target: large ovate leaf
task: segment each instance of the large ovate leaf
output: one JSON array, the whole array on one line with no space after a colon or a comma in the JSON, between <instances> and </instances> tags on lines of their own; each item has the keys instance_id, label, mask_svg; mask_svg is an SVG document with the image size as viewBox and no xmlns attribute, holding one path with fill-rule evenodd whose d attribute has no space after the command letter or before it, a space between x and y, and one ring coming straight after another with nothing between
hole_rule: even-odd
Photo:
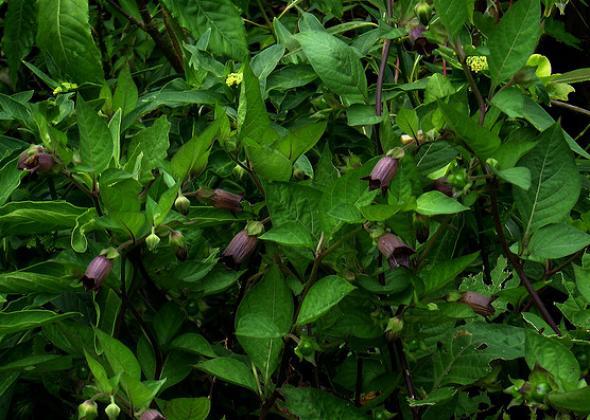
<instances>
[{"instance_id":1,"label":"large ovate leaf","mask_svg":"<svg viewBox=\"0 0 590 420\"><path fill-rule=\"evenodd\" d=\"M526 64L529 57L534 51L541 33L540 16L541 18L540 0L518 0L504 15L499 25L493 29L487 44L490 50L489 63L489 68L493 81L496 85L508 79Z\"/></svg>"},{"instance_id":2,"label":"large ovate leaf","mask_svg":"<svg viewBox=\"0 0 590 420\"><path fill-rule=\"evenodd\" d=\"M326 419L330 418L335 419L359 420L367 418L362 411L353 406L350 402L343 400L325 391L309 387L296 387L289 385L282 387L280 392L285 396L287 410L301 420Z\"/></svg>"},{"instance_id":3,"label":"large ovate leaf","mask_svg":"<svg viewBox=\"0 0 590 420\"><path fill-rule=\"evenodd\" d=\"M451 35L456 35L467 21L467 20L471 18L473 14L474 0L435 0L434 5L441 20Z\"/></svg>"},{"instance_id":4,"label":"large ovate leaf","mask_svg":"<svg viewBox=\"0 0 590 420\"><path fill-rule=\"evenodd\" d=\"M80 156L82 163L79 168L92 173L99 173L105 170L108 166L113 154L114 143L107 122L97 114L95 110L85 102L81 96L78 96L76 111L78 116L78 124L80 136Z\"/></svg>"},{"instance_id":5,"label":"large ovate leaf","mask_svg":"<svg viewBox=\"0 0 590 420\"><path fill-rule=\"evenodd\" d=\"M428 216L459 213L470 209L463 205L456 200L438 191L431 191L421 195L421 196L417 198L416 205L416 212Z\"/></svg>"},{"instance_id":6,"label":"large ovate leaf","mask_svg":"<svg viewBox=\"0 0 590 420\"><path fill-rule=\"evenodd\" d=\"M256 381L250 367L242 361L234 358L226 357L222 357L201 362L196 366L199 369L222 380L241 386L253 391L256 391Z\"/></svg>"},{"instance_id":7,"label":"large ovate leaf","mask_svg":"<svg viewBox=\"0 0 590 420\"><path fill-rule=\"evenodd\" d=\"M287 334L291 327L294 309L292 294L277 267L273 265L261 281L252 289L246 295L240 304L236 316L236 325L238 332L238 340L253 362L262 373L263 381L268 382L270 376L278 367L284 344L281 335ZM262 329L259 327L257 333L252 331L256 325L256 321L264 320L271 326ZM269 334L268 330L274 334Z\"/></svg>"},{"instance_id":8,"label":"large ovate leaf","mask_svg":"<svg viewBox=\"0 0 590 420\"><path fill-rule=\"evenodd\" d=\"M313 322L325 314L355 289L349 282L341 277L332 275L325 277L320 280L310 288L301 305L301 309L297 318L296 324L301 325Z\"/></svg>"},{"instance_id":9,"label":"large ovate leaf","mask_svg":"<svg viewBox=\"0 0 590 420\"><path fill-rule=\"evenodd\" d=\"M244 58L248 51L244 26L238 10L231 0L165 0L172 12L179 20L182 25L189 30L192 36L196 39L210 29L209 45L214 53L228 56L237 60Z\"/></svg>"},{"instance_id":10,"label":"large ovate leaf","mask_svg":"<svg viewBox=\"0 0 590 420\"><path fill-rule=\"evenodd\" d=\"M538 229L549 224L562 221L573 207L579 197L581 186L581 181L572 154L565 141L561 129L558 125L554 125L543 132L539 139L536 147L519 161L518 165L529 169L531 173L531 187L526 191L518 187L514 188L513 194L517 210L521 217L521 221L526 237Z\"/></svg>"},{"instance_id":11,"label":"large ovate leaf","mask_svg":"<svg viewBox=\"0 0 590 420\"><path fill-rule=\"evenodd\" d=\"M336 37L326 32L320 31L308 31L299 33L296 37L310 63L324 84L332 91L337 94L345 97L351 102L363 102L367 96L367 80L360 60L353 49Z\"/></svg>"},{"instance_id":12,"label":"large ovate leaf","mask_svg":"<svg viewBox=\"0 0 590 420\"><path fill-rule=\"evenodd\" d=\"M41 50L49 55L57 67L59 73L64 78L80 84L86 82L100 83L104 79L101 61L101 55L92 38L89 22L88 0L39 0L38 5L38 15L37 44Z\"/></svg>"},{"instance_id":13,"label":"large ovate leaf","mask_svg":"<svg viewBox=\"0 0 590 420\"><path fill-rule=\"evenodd\" d=\"M528 249L531 254L537 257L542 258L552 259L564 257L573 254L586 246L590 245L590 235L568 224L562 223L558 223L545 226L535 231L534 232L528 245Z\"/></svg>"},{"instance_id":14,"label":"large ovate leaf","mask_svg":"<svg viewBox=\"0 0 590 420\"><path fill-rule=\"evenodd\" d=\"M21 60L29 53L33 45L36 31L36 8L35 2L27 0L12 0L8 4L4 25L4 35L2 41L3 49L7 57L12 78L15 80L17 72L21 64Z\"/></svg>"},{"instance_id":15,"label":"large ovate leaf","mask_svg":"<svg viewBox=\"0 0 590 420\"><path fill-rule=\"evenodd\" d=\"M25 202L11 202L6 204L0 208L0 235L4 236L17 234L22 235L44 233L59 229L66 229L75 227L77 217L84 213L88 209L75 206L65 201L55 201L37 202L27 201Z\"/></svg>"}]
</instances>

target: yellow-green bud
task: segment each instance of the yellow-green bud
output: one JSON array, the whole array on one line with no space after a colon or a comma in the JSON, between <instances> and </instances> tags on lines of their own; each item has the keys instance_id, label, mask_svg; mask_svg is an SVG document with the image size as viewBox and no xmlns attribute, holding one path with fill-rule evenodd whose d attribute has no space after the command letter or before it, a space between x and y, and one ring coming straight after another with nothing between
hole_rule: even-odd
<instances>
[{"instance_id":1,"label":"yellow-green bud","mask_svg":"<svg viewBox=\"0 0 590 420\"><path fill-rule=\"evenodd\" d=\"M176 210L182 214L184 215L188 214L190 207L190 200L185 196L181 193L180 193L176 199L174 205Z\"/></svg>"},{"instance_id":2,"label":"yellow-green bud","mask_svg":"<svg viewBox=\"0 0 590 420\"><path fill-rule=\"evenodd\" d=\"M410 135L406 134L402 134L400 137L400 142L404 145L408 145L414 143L415 141L414 137Z\"/></svg>"},{"instance_id":3,"label":"yellow-green bud","mask_svg":"<svg viewBox=\"0 0 590 420\"><path fill-rule=\"evenodd\" d=\"M86 400L78 406L78 420L95 420L98 416L98 408L96 402L90 400Z\"/></svg>"},{"instance_id":4,"label":"yellow-green bud","mask_svg":"<svg viewBox=\"0 0 590 420\"><path fill-rule=\"evenodd\" d=\"M227 76L226 81L226 85L230 87L241 84L243 80L243 73L231 73Z\"/></svg>"},{"instance_id":5,"label":"yellow-green bud","mask_svg":"<svg viewBox=\"0 0 590 420\"><path fill-rule=\"evenodd\" d=\"M109 419L109 420L113 420L117 419L119 415L121 410L119 406L113 401L105 408L105 413Z\"/></svg>"},{"instance_id":6,"label":"yellow-green bud","mask_svg":"<svg viewBox=\"0 0 590 420\"><path fill-rule=\"evenodd\" d=\"M160 238L155 234L154 229L153 227L152 229L152 233L145 238L146 245L149 251L154 252L157 248L160 242Z\"/></svg>"},{"instance_id":7,"label":"yellow-green bud","mask_svg":"<svg viewBox=\"0 0 590 420\"><path fill-rule=\"evenodd\" d=\"M423 25L427 25L429 22L432 15L432 7L425 1L421 1L416 4L415 9L416 16L418 17L420 21Z\"/></svg>"}]
</instances>

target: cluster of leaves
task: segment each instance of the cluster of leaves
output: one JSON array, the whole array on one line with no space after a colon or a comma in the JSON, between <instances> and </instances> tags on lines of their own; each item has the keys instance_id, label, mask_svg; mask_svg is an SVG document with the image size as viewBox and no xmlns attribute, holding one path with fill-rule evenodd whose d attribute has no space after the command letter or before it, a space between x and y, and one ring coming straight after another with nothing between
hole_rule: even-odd
<instances>
[{"instance_id":1,"label":"cluster of leaves","mask_svg":"<svg viewBox=\"0 0 590 420\"><path fill-rule=\"evenodd\" d=\"M590 246L589 153L549 115L548 108L565 105L576 84L590 80L590 68L552 75L550 60L534 52L541 36L551 36L568 44L578 42L555 17L570 10L569 0L476 1L472 0L289 0L269 2L241 0L0 0L3 32L0 107L0 419L51 418L97 418L185 419L269 417L320 419L447 418L477 416L590 414L589 360L590 344Z\"/></svg>"}]
</instances>

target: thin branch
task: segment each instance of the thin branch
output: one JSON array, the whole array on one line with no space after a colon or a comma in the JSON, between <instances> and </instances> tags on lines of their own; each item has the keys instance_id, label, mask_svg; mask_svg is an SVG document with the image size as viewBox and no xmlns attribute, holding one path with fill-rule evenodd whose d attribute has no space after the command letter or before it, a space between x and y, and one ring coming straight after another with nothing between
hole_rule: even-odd
<instances>
[{"instance_id":1,"label":"thin branch","mask_svg":"<svg viewBox=\"0 0 590 420\"><path fill-rule=\"evenodd\" d=\"M412 400L416 400L416 395L412 377L403 348L400 338L396 338L396 339L387 343L392 366L397 365L401 372L405 383L409 398ZM413 419L418 420L422 418L418 407L410 407Z\"/></svg>"},{"instance_id":2,"label":"thin branch","mask_svg":"<svg viewBox=\"0 0 590 420\"><path fill-rule=\"evenodd\" d=\"M377 80L376 91L376 95L375 112L377 116L381 116L383 107L382 94L384 80L384 76L385 72L391 44L391 40L387 39L384 42L382 52L380 66Z\"/></svg>"},{"instance_id":3,"label":"thin branch","mask_svg":"<svg viewBox=\"0 0 590 420\"><path fill-rule=\"evenodd\" d=\"M484 98L476 83L472 73L467 65L466 60L466 56L462 46L459 41L455 46L455 51L460 62L465 75L467 79L469 85L475 97L478 104L479 112L479 124L483 125L487 108Z\"/></svg>"},{"instance_id":4,"label":"thin branch","mask_svg":"<svg viewBox=\"0 0 590 420\"><path fill-rule=\"evenodd\" d=\"M557 335L562 336L559 328L531 283L524 271L520 258L510 250L507 240L504 233L499 211L497 193L497 186L495 180L487 180L490 193L492 214L496 232L505 256L510 262L532 299L543 318L551 327Z\"/></svg>"},{"instance_id":5,"label":"thin branch","mask_svg":"<svg viewBox=\"0 0 590 420\"><path fill-rule=\"evenodd\" d=\"M361 405L361 399L363 379L363 358L357 355L356 375L355 390L355 405L360 408Z\"/></svg>"},{"instance_id":6,"label":"thin branch","mask_svg":"<svg viewBox=\"0 0 590 420\"><path fill-rule=\"evenodd\" d=\"M590 117L590 110L573 105L562 101L556 100L551 100L551 104L580 114Z\"/></svg>"}]
</instances>

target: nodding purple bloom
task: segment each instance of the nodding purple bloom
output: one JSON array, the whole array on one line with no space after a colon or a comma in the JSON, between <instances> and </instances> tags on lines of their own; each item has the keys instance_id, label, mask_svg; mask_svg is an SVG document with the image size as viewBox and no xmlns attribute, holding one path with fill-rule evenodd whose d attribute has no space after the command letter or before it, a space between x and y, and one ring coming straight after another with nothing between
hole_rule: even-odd
<instances>
[{"instance_id":1,"label":"nodding purple bloom","mask_svg":"<svg viewBox=\"0 0 590 420\"><path fill-rule=\"evenodd\" d=\"M435 179L433 183L434 189L450 197L454 196L453 195L453 189L446 178L442 177L442 178Z\"/></svg>"},{"instance_id":2,"label":"nodding purple bloom","mask_svg":"<svg viewBox=\"0 0 590 420\"><path fill-rule=\"evenodd\" d=\"M398 165L398 160L388 156L383 156L374 167L369 176L362 178L369 180L369 189L374 190L380 188L384 192L386 191L391 181L397 173Z\"/></svg>"},{"instance_id":3,"label":"nodding purple bloom","mask_svg":"<svg viewBox=\"0 0 590 420\"><path fill-rule=\"evenodd\" d=\"M411 28L408 35L408 41L407 49L412 50L424 55L429 55L436 47L436 45L428 41L424 34L426 30L425 26L420 24Z\"/></svg>"},{"instance_id":4,"label":"nodding purple bloom","mask_svg":"<svg viewBox=\"0 0 590 420\"><path fill-rule=\"evenodd\" d=\"M18 168L31 173L39 172L40 173L47 173L52 169L55 163L55 160L51 154L47 153L42 146L37 146L33 148L23 152L20 154L18 162Z\"/></svg>"},{"instance_id":5,"label":"nodding purple bloom","mask_svg":"<svg viewBox=\"0 0 590 420\"><path fill-rule=\"evenodd\" d=\"M164 416L158 411L154 409L150 409L148 410L147 410L141 415L140 420L167 420L165 416Z\"/></svg>"},{"instance_id":6,"label":"nodding purple bloom","mask_svg":"<svg viewBox=\"0 0 590 420\"><path fill-rule=\"evenodd\" d=\"M471 292L471 291L463 294L460 300L464 303L471 307L475 312L483 316L489 316L494 314L495 310L491 304L493 300L492 298L482 295L476 292Z\"/></svg>"},{"instance_id":7,"label":"nodding purple bloom","mask_svg":"<svg viewBox=\"0 0 590 420\"><path fill-rule=\"evenodd\" d=\"M415 250L407 245L397 236L390 233L386 233L379 238L378 243L378 248L384 257L388 260L389 264L392 269L402 266L406 268L410 268L410 256L415 253Z\"/></svg>"},{"instance_id":8,"label":"nodding purple bloom","mask_svg":"<svg viewBox=\"0 0 590 420\"><path fill-rule=\"evenodd\" d=\"M92 290L96 291L99 290L103 282L107 277L110 273L113 265L112 261L105 256L99 255L92 260L88 266L84 275L81 280L84 286L88 290Z\"/></svg>"},{"instance_id":9,"label":"nodding purple bloom","mask_svg":"<svg viewBox=\"0 0 590 420\"><path fill-rule=\"evenodd\" d=\"M257 236L250 236L246 230L243 230L236 234L223 252L221 258L224 264L231 268L238 268L242 262L250 256L255 250L258 240Z\"/></svg>"},{"instance_id":10,"label":"nodding purple bloom","mask_svg":"<svg viewBox=\"0 0 590 420\"><path fill-rule=\"evenodd\" d=\"M211 197L211 200L215 208L225 209L229 210L235 213L241 212L242 210L241 202L243 198L243 196L239 194L235 194L221 189L215 189Z\"/></svg>"}]
</instances>

